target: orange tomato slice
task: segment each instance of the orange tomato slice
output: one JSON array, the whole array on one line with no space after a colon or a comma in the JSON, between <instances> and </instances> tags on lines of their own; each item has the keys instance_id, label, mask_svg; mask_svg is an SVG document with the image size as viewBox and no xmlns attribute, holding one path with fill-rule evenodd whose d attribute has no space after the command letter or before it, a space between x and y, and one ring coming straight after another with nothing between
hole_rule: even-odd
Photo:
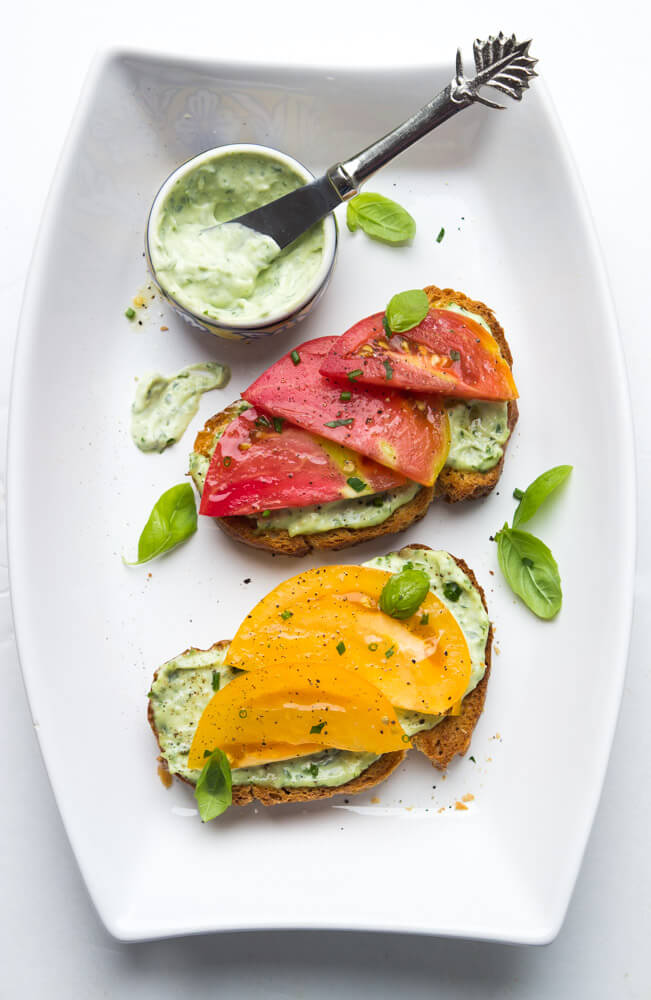
<instances>
[{"instance_id":1,"label":"orange tomato slice","mask_svg":"<svg viewBox=\"0 0 651 1000\"><path fill-rule=\"evenodd\" d=\"M264 745L259 744L247 745L230 745L226 752L232 768L239 768L255 766L309 755L323 749L322 745L316 744L293 745L288 743L268 743Z\"/></svg>"},{"instance_id":2,"label":"orange tomato slice","mask_svg":"<svg viewBox=\"0 0 651 1000\"><path fill-rule=\"evenodd\" d=\"M431 591L416 613L407 619L398 621L379 609L380 594L391 574L378 569L339 565L306 571L278 586L252 610L238 630L228 650L227 663L248 671L257 671L262 664L281 670L289 664L305 664L314 672L323 667L340 667L376 686L393 706L440 715L450 710L465 694L470 676L471 658L464 635L454 616Z\"/></svg>"},{"instance_id":3,"label":"orange tomato slice","mask_svg":"<svg viewBox=\"0 0 651 1000\"><path fill-rule=\"evenodd\" d=\"M341 664L311 662L303 664L289 663L266 665L237 677L214 695L204 710L194 736L188 759L189 768L202 768L206 753L220 747L238 767L255 752L265 754L267 746L287 745L290 751L278 759L302 755L324 747L381 754L405 748L406 739L391 705L381 692L360 675L346 670Z\"/></svg>"}]
</instances>

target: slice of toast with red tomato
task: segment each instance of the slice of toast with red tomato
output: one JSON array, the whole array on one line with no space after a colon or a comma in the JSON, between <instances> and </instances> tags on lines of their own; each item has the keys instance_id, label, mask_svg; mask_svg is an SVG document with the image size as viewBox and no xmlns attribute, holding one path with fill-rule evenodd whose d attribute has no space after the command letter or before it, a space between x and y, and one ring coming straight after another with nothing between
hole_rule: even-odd
<instances>
[{"instance_id":1,"label":"slice of toast with red tomato","mask_svg":"<svg viewBox=\"0 0 651 1000\"><path fill-rule=\"evenodd\" d=\"M291 535L286 529L261 531L258 525L264 522L263 515L280 507L368 497L370 503L380 491L405 486L405 477L358 454L289 424L280 424L240 400L208 420L196 437L191 462L191 474L201 497L200 512L214 517L219 527L232 538L254 547L285 555L302 556L313 550L339 550L388 534L394 534L405 530L425 515L434 495L434 487L419 486L411 500L400 506L382 523L360 527L339 527L328 530Z\"/></svg>"},{"instance_id":2,"label":"slice of toast with red tomato","mask_svg":"<svg viewBox=\"0 0 651 1000\"><path fill-rule=\"evenodd\" d=\"M387 338L380 313L359 322L341 337L321 337L290 351L263 373L243 394L244 398L209 420L196 439L190 469L201 498L200 513L213 517L228 535L249 545L282 554L302 556L314 549L339 549L404 530L424 516L435 494L452 503L491 492L502 473L503 457L485 472L446 465L450 436L447 414L449 405L474 403L483 396L506 403L509 438L517 419L517 392L511 373L512 357L501 326L488 306L452 289L425 288L432 307L425 322L407 336ZM298 511L348 500L369 506L392 490L403 491L401 503L380 520L367 517L356 525L287 531L274 516L280 509ZM440 395L441 380L452 397ZM466 310L464 316L450 310L451 305ZM408 391L411 378L416 378L415 391Z\"/></svg>"}]
</instances>

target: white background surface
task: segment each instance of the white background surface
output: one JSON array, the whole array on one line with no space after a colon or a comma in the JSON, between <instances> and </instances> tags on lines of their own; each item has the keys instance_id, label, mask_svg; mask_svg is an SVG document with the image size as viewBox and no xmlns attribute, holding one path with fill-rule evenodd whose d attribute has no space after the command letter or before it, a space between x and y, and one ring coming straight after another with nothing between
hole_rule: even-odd
<instances>
[{"instance_id":1,"label":"white background surface","mask_svg":"<svg viewBox=\"0 0 651 1000\"><path fill-rule=\"evenodd\" d=\"M5 322L0 337L0 406L6 415L10 363L23 286L49 182L91 54L101 45L129 43L208 55L288 61L313 57L321 62L404 62L410 55L452 59L456 44L503 28L531 36L583 178L610 274L629 370L638 437L640 520L636 613L622 713L600 809L565 926L556 942L546 949L523 949L420 938L326 934L231 935L130 946L117 944L103 931L88 900L58 817L36 744L13 646L5 568L0 568L0 664L3 692L0 710L0 744L5 764L2 777L2 911L0 927L0 996L175 997L182 992L201 996L283 997L368 996L511 997L650 997L649 941L648 784L651 743L646 710L651 694L645 624L650 614L649 527L644 505L650 489L649 446L643 438L651 363L647 345L650 221L648 186L648 116L643 41L651 22L631 1L608 9L599 5L496 3L489 21L483 3L419 13L410 5L357 4L355 16L328 27L309 4L290 17L289 5L249 5L227 12L222 5L198 3L189 8L117 0L109 7L22 4L3 18L7 45L2 64L5 137L0 202L0 304ZM607 387L595 391L595 405L607 405ZM128 780L127 776L98 775L98 791L102 781ZM603 475L608 476L608 455L603 455ZM578 66L591 86L581 85Z\"/></svg>"}]
</instances>

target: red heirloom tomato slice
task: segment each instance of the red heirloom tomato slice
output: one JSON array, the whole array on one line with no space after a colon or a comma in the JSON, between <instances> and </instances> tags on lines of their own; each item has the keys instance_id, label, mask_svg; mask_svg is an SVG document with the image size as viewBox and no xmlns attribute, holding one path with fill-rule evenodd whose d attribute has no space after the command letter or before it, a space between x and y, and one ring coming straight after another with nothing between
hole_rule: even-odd
<instances>
[{"instance_id":1,"label":"red heirloom tomato slice","mask_svg":"<svg viewBox=\"0 0 651 1000\"><path fill-rule=\"evenodd\" d=\"M265 372L242 394L244 399L265 411L284 418L314 433L339 443L384 465L421 484L432 486L445 462L449 449L449 427L445 407L440 399L402 394L386 387L382 389L357 384L357 377L362 374L361 363L356 369L351 366L343 384L320 374L320 368L338 338L324 337L307 342L286 355Z\"/></svg>"},{"instance_id":2,"label":"red heirloom tomato slice","mask_svg":"<svg viewBox=\"0 0 651 1000\"><path fill-rule=\"evenodd\" d=\"M255 514L267 509L302 506L362 496L405 485L405 477L343 447L277 418L270 417L252 407L239 415L229 424L217 443L206 478L199 513L217 517Z\"/></svg>"},{"instance_id":3,"label":"red heirloom tomato slice","mask_svg":"<svg viewBox=\"0 0 651 1000\"><path fill-rule=\"evenodd\" d=\"M377 385L390 384L393 388L440 394L449 397L491 400L508 400L517 398L518 394L509 365L501 356L497 343L481 324L466 316L444 309L431 309L421 323L406 332L389 335L383 324L384 313L378 313L360 321L335 341L320 369L322 374L340 381L346 380L350 371L361 369L359 383Z\"/></svg>"}]
</instances>

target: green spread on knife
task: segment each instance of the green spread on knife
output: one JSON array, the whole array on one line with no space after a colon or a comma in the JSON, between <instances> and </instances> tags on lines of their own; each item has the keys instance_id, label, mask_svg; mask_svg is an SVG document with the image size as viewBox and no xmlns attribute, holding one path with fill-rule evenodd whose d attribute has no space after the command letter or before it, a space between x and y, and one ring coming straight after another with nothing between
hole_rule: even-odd
<instances>
[{"instance_id":1,"label":"green spread on knife","mask_svg":"<svg viewBox=\"0 0 651 1000\"><path fill-rule=\"evenodd\" d=\"M175 300L195 314L226 323L230 321L256 323L273 314L288 312L299 303L313 282L321 265L324 242L324 225L319 223L281 252L277 243L270 237L229 221L288 193L303 185L304 181L291 167L273 157L251 152L233 152L204 161L178 179L165 199L150 234L150 256L158 281Z\"/></svg>"},{"instance_id":2,"label":"green spread on knife","mask_svg":"<svg viewBox=\"0 0 651 1000\"><path fill-rule=\"evenodd\" d=\"M179 440L198 409L201 394L212 389L225 387L230 378L230 371L227 366L214 362L208 362L188 366L172 376L166 377L154 372L139 379L132 408L131 434L134 442L140 450L161 452L168 446Z\"/></svg>"},{"instance_id":3,"label":"green spread on knife","mask_svg":"<svg viewBox=\"0 0 651 1000\"><path fill-rule=\"evenodd\" d=\"M205 651L191 649L164 664L152 685L150 701L163 755L171 771L195 783L201 771L187 768L187 758L194 733L202 712L214 694L214 674L219 673L219 691L237 675L227 664L227 647ZM471 656L471 673L466 694L473 690L485 673L484 653L490 623L478 591L449 553L408 548L371 560L363 565L393 573L400 572L407 564L428 574L431 589L455 617L465 636ZM233 785L253 784L270 788L319 787L338 787L360 775L377 759L376 755L328 748L308 756L232 770ZM403 729L408 736L435 727L444 717L396 708L396 713ZM461 588L457 599L451 602L445 595L445 585L454 582Z\"/></svg>"}]
</instances>

